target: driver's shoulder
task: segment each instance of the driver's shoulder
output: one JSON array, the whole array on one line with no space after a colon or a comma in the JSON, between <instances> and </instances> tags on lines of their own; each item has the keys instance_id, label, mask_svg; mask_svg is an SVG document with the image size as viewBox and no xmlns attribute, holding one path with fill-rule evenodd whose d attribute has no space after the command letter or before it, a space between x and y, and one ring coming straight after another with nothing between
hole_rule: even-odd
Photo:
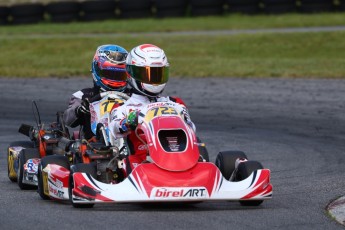
<instances>
[{"instance_id":1,"label":"driver's shoulder","mask_svg":"<svg viewBox=\"0 0 345 230\"><path fill-rule=\"evenodd\" d=\"M73 97L81 99L88 98L90 98L98 94L99 93L98 89L97 89L93 87L91 88L84 88L72 94Z\"/></svg>"}]
</instances>

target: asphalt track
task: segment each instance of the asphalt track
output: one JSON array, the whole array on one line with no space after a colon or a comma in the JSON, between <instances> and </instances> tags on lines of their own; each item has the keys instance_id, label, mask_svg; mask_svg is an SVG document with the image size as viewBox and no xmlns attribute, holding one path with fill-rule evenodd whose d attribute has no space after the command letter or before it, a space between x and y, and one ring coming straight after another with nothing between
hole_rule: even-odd
<instances>
[{"instance_id":1,"label":"asphalt track","mask_svg":"<svg viewBox=\"0 0 345 230\"><path fill-rule=\"evenodd\" d=\"M166 89L165 94L181 96L189 107L191 116L197 127L198 134L206 143L209 150L211 162L215 159L217 152L224 150L244 150L251 159L258 160L272 172L273 198L254 208L242 207L238 202L212 202L189 205L146 205L132 204L96 205L93 209L85 210L75 209L68 204L42 200L34 190L20 191L16 183L8 181L6 167L6 147L9 142L27 139L16 131L21 123L35 124L31 110L31 100L37 100L40 108L42 120L47 123L55 120L55 112L64 109L71 94L77 89L90 85L90 79L83 78L67 79L8 79L0 78L0 128L0 229L323 229L344 229L341 225L330 218L325 210L328 203L345 194L345 151L345 80L267 79L208 78L202 79L172 78Z\"/></svg>"}]
</instances>

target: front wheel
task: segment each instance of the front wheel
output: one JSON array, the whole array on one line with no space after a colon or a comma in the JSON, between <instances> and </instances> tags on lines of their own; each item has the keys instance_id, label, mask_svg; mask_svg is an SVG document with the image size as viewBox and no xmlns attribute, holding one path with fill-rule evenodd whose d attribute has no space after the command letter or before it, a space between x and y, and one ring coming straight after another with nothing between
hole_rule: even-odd
<instances>
[{"instance_id":1,"label":"front wheel","mask_svg":"<svg viewBox=\"0 0 345 230\"><path fill-rule=\"evenodd\" d=\"M231 176L235 169L235 163L237 159L247 159L247 157L245 153L241 151L222 151L224 152L219 152L216 158L215 165L218 167L222 174L225 179L229 180Z\"/></svg>"},{"instance_id":2,"label":"front wheel","mask_svg":"<svg viewBox=\"0 0 345 230\"><path fill-rule=\"evenodd\" d=\"M20 189L24 190L29 189L31 189L35 187L34 185L31 185L23 183L24 175L24 166L27 161L27 160L35 158L40 158L40 156L38 150L35 148L27 148L29 149L24 149L19 153L18 160L18 161L17 182Z\"/></svg>"},{"instance_id":3,"label":"front wheel","mask_svg":"<svg viewBox=\"0 0 345 230\"><path fill-rule=\"evenodd\" d=\"M68 188L69 193L69 197L70 201L74 208L91 208L95 205L93 204L88 204L74 203L73 200L72 196L73 196L72 192L74 187L73 174L77 172L81 172L90 174L91 176L95 178L97 177L96 166L92 163L87 164L83 163L72 165L69 180L69 190Z\"/></svg>"},{"instance_id":4,"label":"front wheel","mask_svg":"<svg viewBox=\"0 0 345 230\"><path fill-rule=\"evenodd\" d=\"M241 181L247 178L255 171L261 169L263 169L263 167L261 163L257 161L247 161L239 164L235 178L236 181ZM262 200L242 200L240 201L239 201L241 205L246 206L258 206L264 201Z\"/></svg>"}]
</instances>

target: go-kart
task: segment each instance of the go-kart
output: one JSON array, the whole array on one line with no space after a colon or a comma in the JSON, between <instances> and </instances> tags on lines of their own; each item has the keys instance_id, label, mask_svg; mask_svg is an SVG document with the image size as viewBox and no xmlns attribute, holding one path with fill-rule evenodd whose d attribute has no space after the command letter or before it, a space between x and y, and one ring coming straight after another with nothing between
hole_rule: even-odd
<instances>
[{"instance_id":1,"label":"go-kart","mask_svg":"<svg viewBox=\"0 0 345 230\"><path fill-rule=\"evenodd\" d=\"M108 125L110 121L110 113L114 106L119 106L129 98L129 95L119 92L109 91L101 93L90 101L91 129L96 136L90 140L79 139L78 135L73 135L76 137L71 140L66 140L64 143L65 154L48 156L41 161L38 167L38 192L42 199L46 199L69 200L68 190L70 170L73 172L77 170L86 171L91 169L94 173L94 177L106 183L116 183L123 180L123 171L118 166L117 157L120 155L127 156L127 149L124 143L123 139L116 139L109 135Z\"/></svg>"},{"instance_id":2,"label":"go-kart","mask_svg":"<svg viewBox=\"0 0 345 230\"><path fill-rule=\"evenodd\" d=\"M63 123L62 117L62 113L58 112L57 115L57 121L49 124L42 123L36 102L33 102L33 110L37 123L36 128L30 125L22 124L19 129L19 133L24 134L31 139L28 141L17 141L10 143L7 149L8 178L13 182L17 182L19 187L22 189L28 189L37 186L37 167L43 157L54 154L64 154L64 151L57 145L61 138L69 138L69 134L68 130Z\"/></svg>"},{"instance_id":3,"label":"go-kart","mask_svg":"<svg viewBox=\"0 0 345 230\"><path fill-rule=\"evenodd\" d=\"M45 184L45 194L57 198L50 191L62 197L71 201L74 207L91 207L96 203L160 202L185 202L221 200L230 201L238 201L243 205L260 205L263 201L272 197L272 186L270 182L270 169L264 169L260 162L247 160L247 156L242 151L225 151L218 154L215 164L205 161L200 150L200 145L193 129L187 125L182 114L177 112L176 103L170 102L158 102L149 104L140 112L138 125L135 130L136 135L143 134L140 137L147 151L147 160L136 166L128 176L114 183L109 183L99 180L98 170L91 164L78 164L71 166L71 170L54 163L45 166L44 159L41 163L42 178Z\"/></svg>"}]
</instances>

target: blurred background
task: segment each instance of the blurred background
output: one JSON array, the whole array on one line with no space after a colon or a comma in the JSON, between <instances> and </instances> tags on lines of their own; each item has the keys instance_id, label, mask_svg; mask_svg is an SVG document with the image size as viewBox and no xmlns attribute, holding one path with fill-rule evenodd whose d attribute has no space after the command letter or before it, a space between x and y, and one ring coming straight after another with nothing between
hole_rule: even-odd
<instances>
[{"instance_id":1,"label":"blurred background","mask_svg":"<svg viewBox=\"0 0 345 230\"><path fill-rule=\"evenodd\" d=\"M77 20L87 21L117 18L135 18L158 17L177 17L198 16L221 15L229 13L258 14L260 13L269 14L276 14L297 12L306 13L345 11L345 0L169 0L96 0L90 0L82 1L72 0L68 1L54 0L0 0L0 23L5 24L37 23L41 21L66 22Z\"/></svg>"},{"instance_id":2,"label":"blurred background","mask_svg":"<svg viewBox=\"0 0 345 230\"><path fill-rule=\"evenodd\" d=\"M82 1L34 0L0 0L0 77L56 77L89 76L90 64L97 46L104 44L118 44L129 50L138 44L152 43L164 49L170 61L172 76L187 77L264 77L343 78L345 74L345 52L341 52L345 47L343 40L345 33L345 0L135 0L88 0Z\"/></svg>"}]
</instances>

